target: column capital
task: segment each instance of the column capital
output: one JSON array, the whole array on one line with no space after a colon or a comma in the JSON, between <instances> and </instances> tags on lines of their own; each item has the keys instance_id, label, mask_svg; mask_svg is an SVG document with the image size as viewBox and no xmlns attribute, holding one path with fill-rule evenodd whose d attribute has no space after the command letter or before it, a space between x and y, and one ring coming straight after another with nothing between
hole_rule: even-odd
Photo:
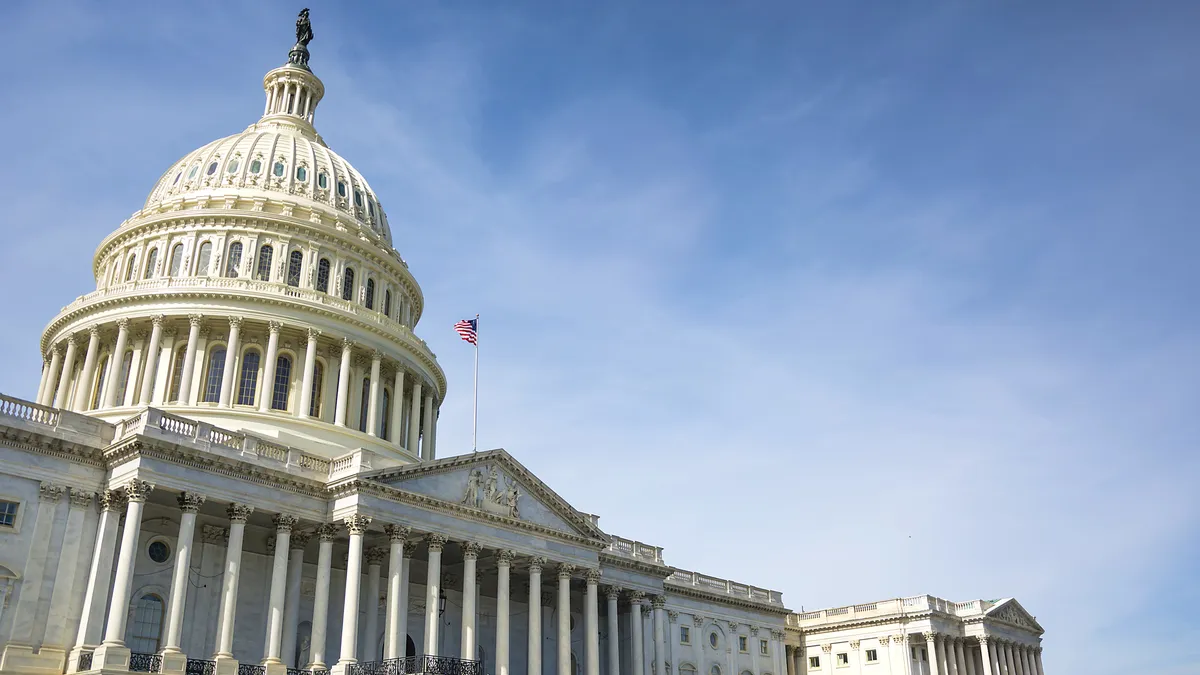
<instances>
[{"instance_id":1,"label":"column capital","mask_svg":"<svg viewBox=\"0 0 1200 675\"><path fill-rule=\"evenodd\" d=\"M368 549L365 555L368 565L381 565L388 555L388 550L382 547L375 546Z\"/></svg>"},{"instance_id":2,"label":"column capital","mask_svg":"<svg viewBox=\"0 0 1200 675\"><path fill-rule=\"evenodd\" d=\"M71 508L80 509L90 507L92 500L94 494L90 491L77 488L70 488L68 489Z\"/></svg>"},{"instance_id":3,"label":"column capital","mask_svg":"<svg viewBox=\"0 0 1200 675\"><path fill-rule=\"evenodd\" d=\"M584 575L585 580L588 585L594 585L598 584L601 578L601 571L597 568L589 568L585 570Z\"/></svg>"},{"instance_id":4,"label":"column capital","mask_svg":"<svg viewBox=\"0 0 1200 675\"><path fill-rule=\"evenodd\" d=\"M133 480L125 486L125 492L128 500L136 502L145 502L154 486L147 481Z\"/></svg>"},{"instance_id":5,"label":"column capital","mask_svg":"<svg viewBox=\"0 0 1200 675\"><path fill-rule=\"evenodd\" d=\"M515 558L516 555L514 551L510 550L500 550L497 554L497 564L503 566L510 566Z\"/></svg>"},{"instance_id":6,"label":"column capital","mask_svg":"<svg viewBox=\"0 0 1200 675\"><path fill-rule=\"evenodd\" d=\"M571 564L563 563L557 566L557 575L560 580L565 579L570 579L576 570L576 566Z\"/></svg>"},{"instance_id":7,"label":"column capital","mask_svg":"<svg viewBox=\"0 0 1200 675\"><path fill-rule=\"evenodd\" d=\"M922 633L923 636L926 642L931 642L941 637L939 633L932 631L927 631Z\"/></svg>"},{"instance_id":8,"label":"column capital","mask_svg":"<svg viewBox=\"0 0 1200 675\"><path fill-rule=\"evenodd\" d=\"M662 595L654 595L651 601L651 604L654 609L661 609L665 607L665 597Z\"/></svg>"},{"instance_id":9,"label":"column capital","mask_svg":"<svg viewBox=\"0 0 1200 675\"><path fill-rule=\"evenodd\" d=\"M605 588L605 595L607 600L618 600L624 589L614 585L607 585Z\"/></svg>"},{"instance_id":10,"label":"column capital","mask_svg":"<svg viewBox=\"0 0 1200 675\"><path fill-rule=\"evenodd\" d=\"M831 653L832 648L832 644L822 644L820 646L823 653L827 654ZM932 655L930 658L932 659Z\"/></svg>"},{"instance_id":11,"label":"column capital","mask_svg":"<svg viewBox=\"0 0 1200 675\"><path fill-rule=\"evenodd\" d=\"M1036 654L1041 655L1043 650L1043 646L1037 646L1032 648L1035 652Z\"/></svg>"},{"instance_id":12,"label":"column capital","mask_svg":"<svg viewBox=\"0 0 1200 675\"><path fill-rule=\"evenodd\" d=\"M678 618L679 613L674 610L667 610L668 616L668 621L671 623L676 623Z\"/></svg>"},{"instance_id":13,"label":"column capital","mask_svg":"<svg viewBox=\"0 0 1200 675\"><path fill-rule=\"evenodd\" d=\"M411 533L411 526L388 524L384 529L385 533L391 542L395 542L404 543Z\"/></svg>"},{"instance_id":14,"label":"column capital","mask_svg":"<svg viewBox=\"0 0 1200 675\"><path fill-rule=\"evenodd\" d=\"M130 323L130 320L127 318L119 318L116 322L119 331L127 331Z\"/></svg>"},{"instance_id":15,"label":"column capital","mask_svg":"<svg viewBox=\"0 0 1200 675\"><path fill-rule=\"evenodd\" d=\"M853 651L857 651L860 646L860 640L850 640L849 643L850 649Z\"/></svg>"},{"instance_id":16,"label":"column capital","mask_svg":"<svg viewBox=\"0 0 1200 675\"><path fill-rule=\"evenodd\" d=\"M413 559L417 550L418 542L411 540L406 540L403 546L402 554L405 559Z\"/></svg>"},{"instance_id":17,"label":"column capital","mask_svg":"<svg viewBox=\"0 0 1200 675\"><path fill-rule=\"evenodd\" d=\"M268 321L268 330L270 334L278 334L282 329L282 323L277 321Z\"/></svg>"},{"instance_id":18,"label":"column capital","mask_svg":"<svg viewBox=\"0 0 1200 675\"><path fill-rule=\"evenodd\" d=\"M318 339L322 333L319 329L309 327L307 330L307 337L309 341L314 341Z\"/></svg>"},{"instance_id":19,"label":"column capital","mask_svg":"<svg viewBox=\"0 0 1200 675\"><path fill-rule=\"evenodd\" d=\"M349 338L342 338L342 344L343 352L348 351L355 346L355 342Z\"/></svg>"},{"instance_id":20,"label":"column capital","mask_svg":"<svg viewBox=\"0 0 1200 675\"><path fill-rule=\"evenodd\" d=\"M693 623L694 627L699 628L704 624L705 618L700 615L693 615Z\"/></svg>"},{"instance_id":21,"label":"column capital","mask_svg":"<svg viewBox=\"0 0 1200 675\"><path fill-rule=\"evenodd\" d=\"M254 510L254 507L248 505L236 503L230 503L226 511L231 523L245 523Z\"/></svg>"},{"instance_id":22,"label":"column capital","mask_svg":"<svg viewBox=\"0 0 1200 675\"><path fill-rule=\"evenodd\" d=\"M350 534L364 534L372 521L370 517L360 514L354 514L344 519L344 523Z\"/></svg>"},{"instance_id":23,"label":"column capital","mask_svg":"<svg viewBox=\"0 0 1200 675\"><path fill-rule=\"evenodd\" d=\"M992 637L987 635L979 635L978 639L981 645L985 645L992 641L993 641Z\"/></svg>"},{"instance_id":24,"label":"column capital","mask_svg":"<svg viewBox=\"0 0 1200 675\"><path fill-rule=\"evenodd\" d=\"M124 496L119 490L102 490L96 495L102 511L118 511L124 506L125 500Z\"/></svg>"},{"instance_id":25,"label":"column capital","mask_svg":"<svg viewBox=\"0 0 1200 675\"><path fill-rule=\"evenodd\" d=\"M203 524L201 527L201 541L205 543L218 544L224 542L227 536L226 529L213 525Z\"/></svg>"},{"instance_id":26,"label":"column capital","mask_svg":"<svg viewBox=\"0 0 1200 675\"><path fill-rule=\"evenodd\" d=\"M628 599L631 605L639 605L643 603L646 595L644 591L631 591L628 595Z\"/></svg>"},{"instance_id":27,"label":"column capital","mask_svg":"<svg viewBox=\"0 0 1200 675\"><path fill-rule=\"evenodd\" d=\"M275 527L277 532L282 533L286 532L290 533L292 529L298 521L298 518L294 516L285 514L277 514L272 517L272 522Z\"/></svg>"},{"instance_id":28,"label":"column capital","mask_svg":"<svg viewBox=\"0 0 1200 675\"><path fill-rule=\"evenodd\" d=\"M199 314L190 314L188 317L190 326L199 328L203 319L203 316Z\"/></svg>"},{"instance_id":29,"label":"column capital","mask_svg":"<svg viewBox=\"0 0 1200 675\"><path fill-rule=\"evenodd\" d=\"M98 338L101 331L100 326L94 325L87 328L89 335L89 339L94 337Z\"/></svg>"},{"instance_id":30,"label":"column capital","mask_svg":"<svg viewBox=\"0 0 1200 675\"><path fill-rule=\"evenodd\" d=\"M378 349L374 349L372 352L371 357L373 363L377 362L382 363L383 356L384 356L382 351Z\"/></svg>"},{"instance_id":31,"label":"column capital","mask_svg":"<svg viewBox=\"0 0 1200 675\"><path fill-rule=\"evenodd\" d=\"M339 531L337 525L330 523L324 523L317 526L315 532L321 542L332 541L337 537Z\"/></svg>"},{"instance_id":32,"label":"column capital","mask_svg":"<svg viewBox=\"0 0 1200 675\"><path fill-rule=\"evenodd\" d=\"M471 541L461 543L462 552L464 559L477 559L482 549L482 545L477 542Z\"/></svg>"},{"instance_id":33,"label":"column capital","mask_svg":"<svg viewBox=\"0 0 1200 675\"><path fill-rule=\"evenodd\" d=\"M197 513L200 508L206 501L206 496L195 492L182 492L178 495L177 500L181 511L185 513Z\"/></svg>"},{"instance_id":34,"label":"column capital","mask_svg":"<svg viewBox=\"0 0 1200 675\"><path fill-rule=\"evenodd\" d=\"M546 558L542 557L534 557L530 559L530 572L536 572L540 574L547 562Z\"/></svg>"},{"instance_id":35,"label":"column capital","mask_svg":"<svg viewBox=\"0 0 1200 675\"><path fill-rule=\"evenodd\" d=\"M306 547L312 536L313 532L301 531L296 531L291 534L289 545L290 549L303 551Z\"/></svg>"},{"instance_id":36,"label":"column capital","mask_svg":"<svg viewBox=\"0 0 1200 675\"><path fill-rule=\"evenodd\" d=\"M161 328L165 321L165 315L161 314L158 314L151 317L151 320L154 327ZM241 318L237 316L236 321L240 323ZM231 323L233 323L234 319L231 319Z\"/></svg>"},{"instance_id":37,"label":"column capital","mask_svg":"<svg viewBox=\"0 0 1200 675\"><path fill-rule=\"evenodd\" d=\"M427 540L428 550L431 552L439 552L443 550L445 544L447 543L448 539L445 535L435 533L428 535Z\"/></svg>"}]
</instances>

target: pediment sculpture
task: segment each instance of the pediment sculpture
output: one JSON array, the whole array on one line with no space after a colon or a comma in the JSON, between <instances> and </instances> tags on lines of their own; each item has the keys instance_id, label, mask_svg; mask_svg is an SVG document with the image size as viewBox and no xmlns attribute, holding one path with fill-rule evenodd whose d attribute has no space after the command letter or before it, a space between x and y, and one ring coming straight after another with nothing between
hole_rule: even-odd
<instances>
[{"instance_id":1,"label":"pediment sculpture","mask_svg":"<svg viewBox=\"0 0 1200 675\"><path fill-rule=\"evenodd\" d=\"M1024 614L1016 608L1011 605L1003 608L995 615L997 619L1016 625L1029 628L1035 628Z\"/></svg>"},{"instance_id":2,"label":"pediment sculpture","mask_svg":"<svg viewBox=\"0 0 1200 675\"><path fill-rule=\"evenodd\" d=\"M515 481L505 476L501 484L501 476L495 465L471 470L467 477L465 493L461 503L486 512L516 518L520 518L518 506L520 491Z\"/></svg>"}]
</instances>

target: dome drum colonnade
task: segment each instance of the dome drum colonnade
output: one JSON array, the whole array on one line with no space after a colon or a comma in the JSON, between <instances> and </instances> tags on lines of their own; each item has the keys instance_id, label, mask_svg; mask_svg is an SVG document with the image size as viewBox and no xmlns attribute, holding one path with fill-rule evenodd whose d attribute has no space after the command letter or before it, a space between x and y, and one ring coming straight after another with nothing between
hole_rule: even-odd
<instances>
[{"instance_id":1,"label":"dome drum colonnade","mask_svg":"<svg viewBox=\"0 0 1200 675\"><path fill-rule=\"evenodd\" d=\"M98 289L66 307L43 334L44 368L36 402L104 417L106 410L148 405L192 407L218 422L247 423L250 410L272 415L252 423L257 431L282 431L316 439L313 450L346 441L312 426L313 422L361 432L413 458L434 458L437 412L446 390L445 377L426 344L412 333L424 303L419 287L394 247L384 208L361 174L326 146L311 124L324 84L303 65L293 62L269 72L263 80L267 98L264 117L244 132L213 142L187 155L161 177L144 206L99 246L93 263ZM283 423L286 416L309 424Z\"/></svg>"},{"instance_id":2,"label":"dome drum colonnade","mask_svg":"<svg viewBox=\"0 0 1200 675\"><path fill-rule=\"evenodd\" d=\"M278 512L271 516L275 537L262 665L266 675L283 675L288 668L339 673L369 673L380 669L359 666L359 605L365 567L368 597L385 597L383 644L376 644L378 612L366 612L366 654L382 653L386 662L404 658L407 634L411 562L423 547L426 554L423 657L443 658L438 635L443 582L442 555L451 538L438 532L415 532L411 525L395 523L381 527L388 546L367 546L367 537L381 529L376 518L355 512L337 522L305 523L297 516ZM100 492L101 518L85 593L83 615L66 672L90 670L130 670L131 651L124 644L139 535L146 502L156 487L136 478L122 488ZM600 568L548 561L545 553L525 553L505 548L490 551L496 577L495 673L509 675L512 572L526 572L528 606L544 606L542 572L552 570L557 578L555 600L557 673L572 672L572 582L583 578L584 675L600 675ZM189 562L198 514L209 498L192 490L174 493L180 512L177 546L159 673L190 673L189 658L180 651L189 582ZM216 675L239 673L233 647L246 523L257 510L252 504L228 502L225 561L212 664ZM619 604L624 597L630 609L633 675L643 675L641 655L652 656L655 672L665 672L667 623L664 597L606 584L608 635L615 635ZM476 659L477 613L476 604L483 571L476 566L486 547L477 541L456 541L462 557L461 588L463 603L458 659L468 665ZM311 656L308 664L289 664L300 617L299 596L305 549L314 534L319 541L314 603L311 618ZM338 661L332 664L325 662L334 542L340 540L344 528L346 539L344 598ZM542 672L542 612L527 612L527 664L530 672ZM642 612L651 613L653 642L642 646ZM608 640L609 664L620 663L619 642ZM122 536L117 542L117 523L124 508ZM388 563L385 584L381 575L385 559ZM104 600L112 597L105 616ZM99 644L91 653L86 646Z\"/></svg>"}]
</instances>

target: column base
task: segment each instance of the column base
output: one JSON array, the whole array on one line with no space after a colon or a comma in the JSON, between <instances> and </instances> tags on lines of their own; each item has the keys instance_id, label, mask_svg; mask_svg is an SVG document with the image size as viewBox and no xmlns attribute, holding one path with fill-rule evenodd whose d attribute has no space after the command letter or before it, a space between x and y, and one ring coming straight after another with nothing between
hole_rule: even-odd
<instances>
[{"instance_id":1,"label":"column base","mask_svg":"<svg viewBox=\"0 0 1200 675\"><path fill-rule=\"evenodd\" d=\"M93 651L92 670L119 670L128 671L130 660L131 650L122 645L109 645L103 644Z\"/></svg>"},{"instance_id":2,"label":"column base","mask_svg":"<svg viewBox=\"0 0 1200 675\"><path fill-rule=\"evenodd\" d=\"M188 656L180 651L164 651L160 653L161 661L161 668L160 673L164 675L169 674L181 674L186 672Z\"/></svg>"},{"instance_id":3,"label":"column base","mask_svg":"<svg viewBox=\"0 0 1200 675\"><path fill-rule=\"evenodd\" d=\"M87 645L73 647L67 655L65 672L69 674L71 673L80 672L79 663L80 657L85 654L90 654L93 650L95 646Z\"/></svg>"},{"instance_id":4,"label":"column base","mask_svg":"<svg viewBox=\"0 0 1200 675\"><path fill-rule=\"evenodd\" d=\"M330 670L330 675L349 675L349 668L359 662L356 660L339 660Z\"/></svg>"},{"instance_id":5,"label":"column base","mask_svg":"<svg viewBox=\"0 0 1200 675\"><path fill-rule=\"evenodd\" d=\"M235 659L229 656L224 656L218 655L213 658L214 664L214 675L237 675L239 662Z\"/></svg>"}]
</instances>

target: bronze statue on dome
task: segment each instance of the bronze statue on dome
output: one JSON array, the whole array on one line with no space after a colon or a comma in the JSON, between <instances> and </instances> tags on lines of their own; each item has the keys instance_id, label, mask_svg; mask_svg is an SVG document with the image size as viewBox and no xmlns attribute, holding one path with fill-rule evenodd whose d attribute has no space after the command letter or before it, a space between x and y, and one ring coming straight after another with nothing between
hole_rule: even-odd
<instances>
[{"instance_id":1,"label":"bronze statue on dome","mask_svg":"<svg viewBox=\"0 0 1200 675\"><path fill-rule=\"evenodd\" d=\"M296 43L290 51L288 61L292 64L308 70L309 53L307 47L308 43L314 38L309 17L309 8L303 8L296 19Z\"/></svg>"}]
</instances>

